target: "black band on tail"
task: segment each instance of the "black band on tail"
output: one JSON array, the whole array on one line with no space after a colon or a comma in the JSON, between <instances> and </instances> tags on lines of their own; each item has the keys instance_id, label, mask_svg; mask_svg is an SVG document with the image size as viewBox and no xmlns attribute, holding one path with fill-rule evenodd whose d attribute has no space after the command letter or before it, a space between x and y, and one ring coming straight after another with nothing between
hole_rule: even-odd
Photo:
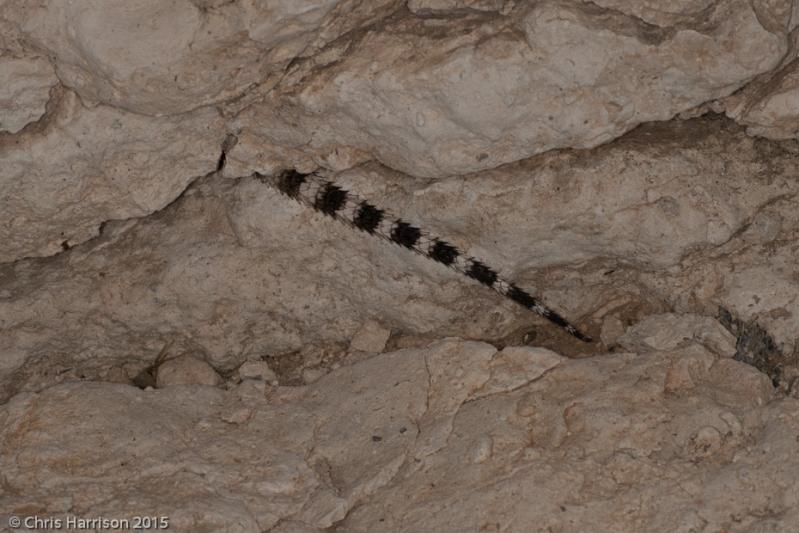
<instances>
[{"instance_id":1,"label":"black band on tail","mask_svg":"<svg viewBox=\"0 0 799 533\"><path fill-rule=\"evenodd\" d=\"M593 342L591 337L584 334L560 315L543 305L534 297L525 291L512 284L507 294L509 298L526 308L537 313L558 326L565 330L571 335L580 340L588 343Z\"/></svg>"},{"instance_id":2,"label":"black band on tail","mask_svg":"<svg viewBox=\"0 0 799 533\"><path fill-rule=\"evenodd\" d=\"M284 172L278 179L278 184L277 186L280 191L290 197L295 198L298 196L300 188L308 175L300 173L293 169Z\"/></svg>"}]
</instances>

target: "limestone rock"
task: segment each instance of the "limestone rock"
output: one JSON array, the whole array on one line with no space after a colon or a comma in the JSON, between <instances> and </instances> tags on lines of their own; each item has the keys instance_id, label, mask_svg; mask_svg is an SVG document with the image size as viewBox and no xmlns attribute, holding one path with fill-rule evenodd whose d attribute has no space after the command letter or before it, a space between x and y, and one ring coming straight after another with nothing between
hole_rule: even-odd
<instances>
[{"instance_id":1,"label":"limestone rock","mask_svg":"<svg viewBox=\"0 0 799 533\"><path fill-rule=\"evenodd\" d=\"M407 6L410 11L418 15L424 15L429 13L455 11L470 9L484 11L500 11L507 6L512 7L513 2L505 0L408 0Z\"/></svg>"},{"instance_id":2,"label":"limestone rock","mask_svg":"<svg viewBox=\"0 0 799 533\"><path fill-rule=\"evenodd\" d=\"M366 352L377 353L383 351L391 333L389 329L384 328L374 321L368 320L361 327L353 337L350 343L350 349Z\"/></svg>"},{"instance_id":3,"label":"limestone rock","mask_svg":"<svg viewBox=\"0 0 799 533\"><path fill-rule=\"evenodd\" d=\"M775 72L769 73L749 85L742 91L724 100L725 113L747 127L748 134L775 139L794 139L799 138L799 81L799 60L795 59Z\"/></svg>"},{"instance_id":4,"label":"limestone rock","mask_svg":"<svg viewBox=\"0 0 799 533\"><path fill-rule=\"evenodd\" d=\"M0 170L0 209L4 217L0 230L0 262L12 261L23 257L52 255L95 236L106 221L149 215L173 201L193 179L214 171L221 153L221 123L218 114L210 108L173 118L152 119L104 106L87 108L73 92L65 91L54 105L53 115L44 127L12 137L0 137L0 156L4 162Z\"/></svg>"},{"instance_id":5,"label":"limestone rock","mask_svg":"<svg viewBox=\"0 0 799 533\"><path fill-rule=\"evenodd\" d=\"M207 362L189 355L183 355L172 359L169 359L159 366L157 373L157 384L159 388L175 385L204 385L215 386L221 383L221 378Z\"/></svg>"},{"instance_id":6,"label":"limestone rock","mask_svg":"<svg viewBox=\"0 0 799 533\"><path fill-rule=\"evenodd\" d=\"M46 59L37 56L17 58L0 56L0 79L4 80L0 86L0 132L16 133L29 123L34 122L44 115L50 91L58 82L52 67Z\"/></svg>"},{"instance_id":7,"label":"limestone rock","mask_svg":"<svg viewBox=\"0 0 799 533\"><path fill-rule=\"evenodd\" d=\"M364 322L378 316L383 327L406 334L440 337L452 335L501 340L536 323L537 344L589 355L597 349L580 344L567 346L557 330L510 301L429 260L330 220L251 179L219 180L212 177L200 181L157 217L106 225L102 237L51 260L28 260L1 267L2 375L5 379L34 361L60 353L81 354L81 361L71 361L92 376L127 361L152 361L167 339L176 336L194 343L216 368L233 371L245 360L287 356L306 347L347 346ZM680 314L716 316L720 305L744 320L759 319L785 353L791 354L799 317L789 305L799 294L793 275L795 231L799 224L792 198L797 190L797 159L788 151L755 142L727 120L699 120L644 127L620 141L590 152L545 154L530 161L471 176L411 185L405 177L373 165L335 176L336 182L440 235L542 297L564 315L593 327L607 315L620 315L643 306L629 324L671 308ZM110 351L102 347L118 343L126 348ZM14 379L15 387L24 387L25 380Z\"/></svg>"},{"instance_id":8,"label":"limestone rock","mask_svg":"<svg viewBox=\"0 0 799 533\"><path fill-rule=\"evenodd\" d=\"M167 516L174 531L636 531L799 531L799 415L799 191L798 102L799 0L540 0L298 0L127 0L60 2L0 1L0 523L17 516ZM390 213L440 236L536 296L598 340L587 345L466 276L304 207L251 176L291 169L320 174Z\"/></svg>"},{"instance_id":9,"label":"limestone rock","mask_svg":"<svg viewBox=\"0 0 799 533\"><path fill-rule=\"evenodd\" d=\"M125 110L151 115L179 114L241 96L247 90L254 90L261 84L272 84L290 60L330 40L360 24L368 23L375 13L388 8L393 1L367 2L352 0L299 1L264 4L255 1L225 2L178 0L129 0L66 2L36 6L23 1L4 1L3 14L27 40L53 56L59 78L88 102L102 103Z\"/></svg>"},{"instance_id":10,"label":"limestone rock","mask_svg":"<svg viewBox=\"0 0 799 533\"><path fill-rule=\"evenodd\" d=\"M238 369L239 376L245 379L259 379L270 383L274 382L277 378L274 372L265 361L247 361L241 365Z\"/></svg>"},{"instance_id":11,"label":"limestone rock","mask_svg":"<svg viewBox=\"0 0 799 533\"><path fill-rule=\"evenodd\" d=\"M773 397L767 379L747 365L708 353L710 370L694 376L699 386L673 395L662 388L669 367L691 354L682 350L608 355L595 359L569 360L551 352L511 346L500 352L486 344L450 339L425 348L386 353L334 371L310 386L277 388L272 395L242 396L237 391L190 385L145 391L123 384L75 382L17 396L0 407L0 461L6 489L0 500L4 514L49 516L164 514L175 530L263 531L278 525L276 531L293 532L333 528L344 531L497 530L522 531L541 526L556 528L566 519L574 529L634 531L703 525L709 530L744 531L799 528L799 515L790 512L795 492L798 416L797 399ZM481 387L509 358L542 369L514 381L496 380L489 393ZM762 513L765 504L776 513Z\"/></svg>"},{"instance_id":12,"label":"limestone rock","mask_svg":"<svg viewBox=\"0 0 799 533\"><path fill-rule=\"evenodd\" d=\"M553 148L598 146L643 122L668 119L681 112L730 94L757 76L778 66L788 52L788 12L764 9L772 15L782 14L781 29L761 25L760 11L744 0L733 1L718 9L701 9L696 1L683 4L674 18L661 17L662 26L655 26L618 10L601 8L595 3L552 1L518 4L503 17L467 10L462 17L446 19L418 17L397 17L388 31L372 30L350 44L345 58L325 69L309 71L300 85L288 85L272 97L243 111L236 121L246 145L252 143L290 149L282 155L273 148L261 159L243 155L260 167L287 166L292 160L325 162L341 150L360 150L364 159L373 159L415 176L436 177L468 173L520 160Z\"/></svg>"},{"instance_id":13,"label":"limestone rock","mask_svg":"<svg viewBox=\"0 0 799 533\"><path fill-rule=\"evenodd\" d=\"M564 358L559 354L543 348L521 347L508 346L493 357L489 365L490 376L476 396L483 396L514 389L539 378L563 362Z\"/></svg>"},{"instance_id":14,"label":"limestone rock","mask_svg":"<svg viewBox=\"0 0 799 533\"><path fill-rule=\"evenodd\" d=\"M619 339L619 343L628 350L633 351L660 350L672 350L691 342L701 343L718 355L731 357L735 352L735 337L717 321L711 318L693 315L683 315L667 314L665 315L653 315L631 328Z\"/></svg>"},{"instance_id":15,"label":"limestone rock","mask_svg":"<svg viewBox=\"0 0 799 533\"><path fill-rule=\"evenodd\" d=\"M668 298L679 311L695 306L712 316L719 316L723 312L729 312L737 320L754 324L765 331L768 337L763 342L774 345L772 349L782 354L785 363L796 366L797 332L799 328L799 316L795 304L799 295L795 269L797 259L796 230L799 226L799 204L791 193L760 207L743 228L739 236L726 242L706 255L687 258L678 275L659 276L650 274L644 276L644 282L662 294L668 293ZM774 179L774 174L769 172L767 179Z\"/></svg>"}]
</instances>

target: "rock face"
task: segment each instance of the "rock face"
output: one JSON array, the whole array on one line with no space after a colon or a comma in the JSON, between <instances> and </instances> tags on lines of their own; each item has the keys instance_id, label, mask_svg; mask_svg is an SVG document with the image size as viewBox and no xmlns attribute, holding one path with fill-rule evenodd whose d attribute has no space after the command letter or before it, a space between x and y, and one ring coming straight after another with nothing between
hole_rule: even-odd
<instances>
[{"instance_id":1,"label":"rock face","mask_svg":"<svg viewBox=\"0 0 799 533\"><path fill-rule=\"evenodd\" d=\"M39 120L45 113L50 91L58 82L53 71L52 65L42 57L32 56L23 58L7 57L0 57L0 76L4 81L0 91L0 132L16 133L28 124Z\"/></svg>"},{"instance_id":2,"label":"rock face","mask_svg":"<svg viewBox=\"0 0 799 533\"><path fill-rule=\"evenodd\" d=\"M530 530L531 524L555 530L698 530L715 531L792 530L799 526L795 508L799 420L795 398L776 398L769 379L755 369L694 342L673 349L611 355L572 361L542 348L510 347L500 351L487 344L450 339L423 348L387 353L335 371L309 386L272 388L248 379L227 388L172 386L146 392L124 384L68 383L39 393L18 395L0 409L6 512L64 517L71 515L124 517L145 514L169 517L171 527L180 531L222 529L228 531L315 531L333 527L337 531L427 531Z\"/></svg>"},{"instance_id":3,"label":"rock face","mask_svg":"<svg viewBox=\"0 0 799 533\"><path fill-rule=\"evenodd\" d=\"M347 43L346 55L329 68L312 70L296 83L286 82L288 95L275 94L288 105L278 106L272 98L240 115L238 125L257 139L250 142L282 145L289 129L300 146L309 143L316 156L328 158L342 146L363 151L391 167L417 176L436 177L487 169L557 147L595 147L644 122L664 119L734 92L756 76L774 69L787 55L791 25L788 6L761 5L759 10L742 0L718 6L707 2L689 2L675 13L644 12L645 19L629 1L602 8L593 3L551 1L508 5L505 15L482 11L455 17L451 9L414 5L415 16L396 15L389 30L369 30L359 39ZM780 22L765 28L758 16ZM432 10L437 16L422 16Z\"/></svg>"},{"instance_id":4,"label":"rock face","mask_svg":"<svg viewBox=\"0 0 799 533\"><path fill-rule=\"evenodd\" d=\"M230 370L247 358L282 356L311 346L340 352L358 338L358 331L375 317L398 337L473 336L505 343L537 321L529 312L440 265L338 223L292 201L253 179L221 180L212 175L156 216L106 225L103 236L52 258L20 261L3 267L5 296L0 305L7 334L0 339L6 369L20 368L29 357L68 352L82 371L92 375L112 367L150 364L164 344L179 339L220 369ZM380 166L361 167L337 176L338 183L446 237L523 286L540 292L549 304L596 332L609 320L630 321L670 309L716 316L722 307L742 320L758 319L786 355L795 351L799 318L792 305L799 296L794 267L795 243L799 163L791 149L764 148L726 121L694 120L642 128L619 141L589 152L558 152L476 175L440 180L432 184L403 182L401 176ZM565 353L591 353L587 345L572 343L547 326L536 327L537 341Z\"/></svg>"},{"instance_id":5,"label":"rock face","mask_svg":"<svg viewBox=\"0 0 799 533\"><path fill-rule=\"evenodd\" d=\"M165 115L178 114L241 97L244 92L270 82L292 59L318 50L344 33L384 15L398 2L382 1L337 0L284 2L267 4L253 1L225 2L210 0L132 0L94 1L35 6L23 1L4 1L3 15L31 46L51 54L60 80L79 93L84 100L147 115Z\"/></svg>"},{"instance_id":6,"label":"rock face","mask_svg":"<svg viewBox=\"0 0 799 533\"><path fill-rule=\"evenodd\" d=\"M130 219L149 214L167 206L195 177L215 171L220 156L223 125L217 112L210 107L172 118L149 118L102 105L88 109L73 91L61 90L52 105L51 115L36 129L0 139L4 163L0 175L1 200L6 219L0 231L0 260L7 261L30 256L49 256L96 236L102 224L109 220Z\"/></svg>"},{"instance_id":7,"label":"rock face","mask_svg":"<svg viewBox=\"0 0 799 533\"><path fill-rule=\"evenodd\" d=\"M0 472L0 518L164 515L177 531L531 531L784 531L796 529L796 403L799 360L799 0L748 1L502 0L342 0L274 2L204 0L41 2L0 0ZM441 236L541 299L598 340L579 343L527 310L446 267L302 206L253 176L311 170L413 224Z\"/></svg>"}]
</instances>

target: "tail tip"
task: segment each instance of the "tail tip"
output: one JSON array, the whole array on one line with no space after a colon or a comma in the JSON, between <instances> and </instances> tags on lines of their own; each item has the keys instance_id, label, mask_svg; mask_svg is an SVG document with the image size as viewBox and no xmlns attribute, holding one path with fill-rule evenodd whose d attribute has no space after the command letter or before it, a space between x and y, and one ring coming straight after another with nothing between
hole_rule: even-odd
<instances>
[{"instance_id":1,"label":"tail tip","mask_svg":"<svg viewBox=\"0 0 799 533\"><path fill-rule=\"evenodd\" d=\"M592 343L593 339L589 336L584 334L573 326L569 325L566 329L572 336L584 342L588 343Z\"/></svg>"}]
</instances>

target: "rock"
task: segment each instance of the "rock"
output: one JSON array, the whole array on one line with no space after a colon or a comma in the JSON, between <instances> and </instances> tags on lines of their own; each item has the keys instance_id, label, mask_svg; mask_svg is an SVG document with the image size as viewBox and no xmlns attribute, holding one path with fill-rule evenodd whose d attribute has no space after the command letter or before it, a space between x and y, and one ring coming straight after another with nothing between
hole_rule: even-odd
<instances>
[{"instance_id":1,"label":"rock","mask_svg":"<svg viewBox=\"0 0 799 533\"><path fill-rule=\"evenodd\" d=\"M702 347L697 345L692 345L679 350L681 354L679 358L671 360L667 369L665 377L663 391L668 394L678 394L684 391L692 389L705 380L716 359L713 355Z\"/></svg>"},{"instance_id":2,"label":"rock","mask_svg":"<svg viewBox=\"0 0 799 533\"><path fill-rule=\"evenodd\" d=\"M302 374L302 379L304 383L309 384L314 382L320 379L326 374L326 370L322 368L315 367L313 368L307 368L303 369Z\"/></svg>"},{"instance_id":3,"label":"rock","mask_svg":"<svg viewBox=\"0 0 799 533\"><path fill-rule=\"evenodd\" d=\"M377 353L382 352L391 334L390 330L382 327L376 322L369 320L364 323L352 339L350 343L350 349L366 352Z\"/></svg>"},{"instance_id":4,"label":"rock","mask_svg":"<svg viewBox=\"0 0 799 533\"><path fill-rule=\"evenodd\" d=\"M747 132L753 135L774 139L795 139L799 133L799 113L796 108L799 104L799 61L794 59L775 72L764 76L749 85L742 91L724 100L726 114L738 122L747 126Z\"/></svg>"},{"instance_id":5,"label":"rock","mask_svg":"<svg viewBox=\"0 0 799 533\"><path fill-rule=\"evenodd\" d=\"M221 384L221 378L207 362L188 355L183 355L173 359L169 359L159 366L157 373L157 386L161 388L176 385L204 385L215 386Z\"/></svg>"},{"instance_id":6,"label":"rock","mask_svg":"<svg viewBox=\"0 0 799 533\"><path fill-rule=\"evenodd\" d=\"M693 454L698 458L704 458L712 455L721 447L722 441L722 436L716 428L707 426L699 429L692 437L689 444Z\"/></svg>"},{"instance_id":7,"label":"rock","mask_svg":"<svg viewBox=\"0 0 799 533\"><path fill-rule=\"evenodd\" d=\"M238 368L239 376L244 379L258 379L271 384L277 381L277 376L265 361L247 361Z\"/></svg>"},{"instance_id":8,"label":"rock","mask_svg":"<svg viewBox=\"0 0 799 533\"><path fill-rule=\"evenodd\" d=\"M102 224L110 220L145 216L163 208L181 194L192 180L215 170L221 151L222 124L218 113L208 108L172 118L147 118L119 109L103 106L86 108L72 91L62 91L47 122L39 128L6 138L0 137L0 152L4 163L0 169L0 203L5 223L0 226L0 262L8 262L25 257L53 255L99 235Z\"/></svg>"},{"instance_id":9,"label":"rock","mask_svg":"<svg viewBox=\"0 0 799 533\"><path fill-rule=\"evenodd\" d=\"M517 305L437 263L333 221L291 201L253 179L219 180L212 176L200 181L156 217L104 225L102 237L60 255L54 262L26 260L0 267L0 319L6 334L0 337L0 380L22 386L11 374L33 360L58 353L82 353L82 361L65 361L91 376L132 359L149 363L163 344L152 332L186 337L205 353L215 368L232 371L245 360L324 351L332 345L344 350L365 322L379 316L381 328L430 340L450 335L473 336L499 343L517 331L536 323L537 343L570 355L592 353L591 346L567 347L554 328ZM791 354L799 318L789 307L799 290L792 279L796 253L791 245L799 220L791 195L797 184L790 176L799 171L796 157L774 145L767 153L770 176L763 176L763 148L726 120L694 120L640 128L624 139L591 152L549 154L464 179L451 178L416 187L384 168L369 166L336 176L337 183L448 239L525 288L537 293L562 315L591 327L609 313L638 320L670 310L679 315L717 316L720 305L745 321L755 318L774 338L782 353ZM685 334L718 352L730 354L730 337L710 321ZM125 348L109 352L101 347L119 342ZM488 225L482 212L498 213ZM730 153L728 164L716 156Z\"/></svg>"},{"instance_id":10,"label":"rock","mask_svg":"<svg viewBox=\"0 0 799 533\"><path fill-rule=\"evenodd\" d=\"M318 49L358 24L364 24L392 2L371 2L366 5L352 1L294 2L265 6L251 2L239 3L178 0L113 0L115 1L68 3L38 7L19 4L19 8L6 7L3 14L32 45L52 54L60 78L87 100L154 116L178 114L238 97L262 83L274 84L270 76L278 76L289 61L312 48Z\"/></svg>"},{"instance_id":11,"label":"rock","mask_svg":"<svg viewBox=\"0 0 799 533\"><path fill-rule=\"evenodd\" d=\"M651 316L630 328L618 341L624 348L633 351L656 350L668 351L685 345L691 342L698 342L714 352L722 356L731 357L735 354L736 348L735 337L714 318L692 315L664 314Z\"/></svg>"},{"instance_id":12,"label":"rock","mask_svg":"<svg viewBox=\"0 0 799 533\"><path fill-rule=\"evenodd\" d=\"M236 409L228 413L222 415L222 420L231 424L242 424L248 421L252 415L252 409L248 407L244 407Z\"/></svg>"},{"instance_id":13,"label":"rock","mask_svg":"<svg viewBox=\"0 0 799 533\"><path fill-rule=\"evenodd\" d=\"M492 394L513 389L537 379L561 363L565 359L555 352L542 348L520 347L506 347L495 356L489 364L490 376L480 392L479 396Z\"/></svg>"},{"instance_id":14,"label":"rock","mask_svg":"<svg viewBox=\"0 0 799 533\"><path fill-rule=\"evenodd\" d=\"M366 152L362 159L376 159L408 174L430 178L481 171L560 147L592 148L645 122L661 120L732 93L757 76L777 67L787 54L790 12L774 6L755 8L747 1L737 0L722 10L705 10L688 2L668 13L659 8L644 8L657 24L645 22L631 2L590 3L551 1L533 3L517 2L500 17L471 10L469 2L446 2L463 8L461 17L449 19L445 27L438 17L396 16L387 32L376 28L349 44L345 57L323 70L307 70L301 84L277 88L289 97L274 96L247 109L236 120L246 142L292 147L288 160L324 161L342 147ZM280 151L270 148L272 155L258 165L282 165ZM763 27L765 18L779 20L778 27ZM410 8L418 10L427 3L413 3Z\"/></svg>"},{"instance_id":15,"label":"rock","mask_svg":"<svg viewBox=\"0 0 799 533\"><path fill-rule=\"evenodd\" d=\"M799 279L798 19L796 0L571 1L567 0L337 0L278 2L210 0L0 1L0 510L7 516L168 516L175 531L600 531L799 531L797 486ZM586 344L494 291L490 272L471 277L325 215L336 211L336 188L320 190L313 210L257 179L289 169L316 173L380 208L386 225L396 216L453 244L600 340Z\"/></svg>"},{"instance_id":16,"label":"rock","mask_svg":"<svg viewBox=\"0 0 799 533\"><path fill-rule=\"evenodd\" d=\"M742 389L749 391L749 395L745 398L748 405L755 406L764 405L773 400L775 393L774 387L769 377L760 372L751 366L737 361L726 359L721 359L714 364L712 371L718 384L717 388L718 402L731 404L740 401L741 397L736 391Z\"/></svg>"},{"instance_id":17,"label":"rock","mask_svg":"<svg viewBox=\"0 0 799 533\"><path fill-rule=\"evenodd\" d=\"M486 11L500 11L507 4L512 7L512 3L505 0L409 0L407 6L410 11L418 15L424 15L429 13L453 11L460 11L467 9Z\"/></svg>"},{"instance_id":18,"label":"rock","mask_svg":"<svg viewBox=\"0 0 799 533\"><path fill-rule=\"evenodd\" d=\"M0 79L4 79L0 89L0 132L16 133L27 125L40 119L44 114L50 91L58 82L51 64L44 58L36 56L19 58L0 57Z\"/></svg>"},{"instance_id":19,"label":"rock","mask_svg":"<svg viewBox=\"0 0 799 533\"><path fill-rule=\"evenodd\" d=\"M508 347L501 351L483 343L449 339L423 348L384 353L330 372L309 386L275 388L270 396L242 394L197 384L143 391L129 385L94 382L63 383L38 393L20 393L0 407L0 464L7 487L2 506L11 513L50 516L66 513L79 503L84 515L135 515L141 507L170 518L170 527L181 530L310 531L327 528L351 531L406 531L459 529L555 526L566 517L575 529L635 531L643 524L687 528L703 522L706 528L720 530L736 520L732 531L799 528L799 516L788 512L795 490L799 400L784 397L758 401L760 381L741 376L758 373L738 362L716 357L718 367L694 376L698 386L666 397L656 384L672 365L701 348L609 355L593 359L572 360L526 347ZM491 382L491 368L507 368L509 357L522 365L549 358L548 369L496 386L489 395L478 384ZM432 439L438 444L419 456L420 446ZM778 516L758 512L766 504L781 512ZM635 508L629 506L629 494L639 496Z\"/></svg>"},{"instance_id":20,"label":"rock","mask_svg":"<svg viewBox=\"0 0 799 533\"><path fill-rule=\"evenodd\" d=\"M625 331L625 325L619 317L614 315L610 315L605 317L602 323L600 338L603 344L607 346L611 346L616 344Z\"/></svg>"},{"instance_id":21,"label":"rock","mask_svg":"<svg viewBox=\"0 0 799 533\"><path fill-rule=\"evenodd\" d=\"M258 400L264 397L267 389L265 382L261 380L253 379L243 379L234 389L236 394L240 400L246 403ZM237 404L235 413L239 413L241 410ZM231 415L235 418L239 417L236 415Z\"/></svg>"},{"instance_id":22,"label":"rock","mask_svg":"<svg viewBox=\"0 0 799 533\"><path fill-rule=\"evenodd\" d=\"M791 244L795 239L795 228L799 226L799 202L791 198L775 198L774 202L763 207L750 225L736 238L729 240L706 256L689 259L677 275L660 276L647 274L642 281L668 300L678 312L699 305L705 314L716 316L728 315L733 321L748 325L759 332L773 366L786 366L781 370L788 371L795 366L792 355L796 349L796 332L799 327L799 313L795 312L793 303L799 295L795 277L796 248ZM762 224L754 223L758 220L780 220L778 231L764 230ZM754 354L741 354L748 358Z\"/></svg>"}]
</instances>

